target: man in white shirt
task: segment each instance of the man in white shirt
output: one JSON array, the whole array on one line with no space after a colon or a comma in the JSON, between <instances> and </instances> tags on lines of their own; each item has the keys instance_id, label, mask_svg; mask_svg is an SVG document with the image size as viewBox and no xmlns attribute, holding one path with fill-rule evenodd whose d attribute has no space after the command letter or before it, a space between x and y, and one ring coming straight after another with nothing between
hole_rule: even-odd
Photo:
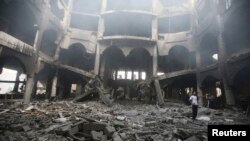
<instances>
[{"instance_id":1,"label":"man in white shirt","mask_svg":"<svg viewBox=\"0 0 250 141\"><path fill-rule=\"evenodd\" d=\"M193 120L195 120L197 115L198 109L198 98L195 91L194 93L193 91L192 96L190 96L189 101L191 102L192 106L192 116Z\"/></svg>"}]
</instances>

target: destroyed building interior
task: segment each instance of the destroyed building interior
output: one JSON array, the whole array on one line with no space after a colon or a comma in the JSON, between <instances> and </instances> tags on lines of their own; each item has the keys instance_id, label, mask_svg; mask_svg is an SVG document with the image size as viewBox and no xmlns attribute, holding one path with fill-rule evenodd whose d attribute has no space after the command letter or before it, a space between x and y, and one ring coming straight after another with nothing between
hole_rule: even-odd
<instances>
[{"instance_id":1,"label":"destroyed building interior","mask_svg":"<svg viewBox=\"0 0 250 141\"><path fill-rule=\"evenodd\" d=\"M250 0L245 0L0 0L0 141L92 141L207 141L207 124L250 124L249 114L250 104ZM197 93L199 106L197 120L192 120L192 109L188 98L192 93Z\"/></svg>"}]
</instances>

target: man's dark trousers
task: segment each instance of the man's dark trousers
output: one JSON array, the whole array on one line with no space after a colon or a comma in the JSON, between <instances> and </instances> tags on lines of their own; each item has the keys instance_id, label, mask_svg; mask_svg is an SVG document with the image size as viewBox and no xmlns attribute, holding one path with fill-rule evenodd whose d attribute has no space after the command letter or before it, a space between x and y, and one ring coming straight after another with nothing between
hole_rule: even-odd
<instances>
[{"instance_id":1,"label":"man's dark trousers","mask_svg":"<svg viewBox=\"0 0 250 141\"><path fill-rule=\"evenodd\" d=\"M197 115L198 107L198 105L192 105L192 116L193 120L195 120Z\"/></svg>"}]
</instances>

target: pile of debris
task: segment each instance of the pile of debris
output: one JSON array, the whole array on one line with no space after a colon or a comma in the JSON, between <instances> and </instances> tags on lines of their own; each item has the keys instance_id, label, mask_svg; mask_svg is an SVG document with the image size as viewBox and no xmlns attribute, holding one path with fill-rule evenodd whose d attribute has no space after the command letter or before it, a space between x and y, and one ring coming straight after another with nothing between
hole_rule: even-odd
<instances>
[{"instance_id":1,"label":"pile of debris","mask_svg":"<svg viewBox=\"0 0 250 141\"><path fill-rule=\"evenodd\" d=\"M207 124L249 124L248 120L243 118L242 114L227 110L221 111L204 108L199 108L198 117L194 122L190 117L191 115L191 107L176 103L168 102L161 108L156 105L143 104L136 101L126 101L122 104L114 103L112 108L95 101L91 101L82 103L75 103L67 101L55 102L38 102L34 103L28 107L24 107L20 106L12 109L8 109L0 111L0 141L24 141L28 140L37 141L85 141L89 140L98 141L106 141L110 140L117 141L132 141L136 140L141 141L175 141L179 140L190 141L207 141Z\"/></svg>"}]
</instances>

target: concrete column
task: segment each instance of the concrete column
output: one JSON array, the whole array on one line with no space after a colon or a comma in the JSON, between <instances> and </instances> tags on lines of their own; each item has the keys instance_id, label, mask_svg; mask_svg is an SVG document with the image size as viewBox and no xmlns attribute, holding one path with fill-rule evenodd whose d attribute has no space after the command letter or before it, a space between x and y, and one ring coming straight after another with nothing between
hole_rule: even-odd
<instances>
[{"instance_id":1,"label":"concrete column","mask_svg":"<svg viewBox=\"0 0 250 141\"><path fill-rule=\"evenodd\" d=\"M56 97L56 95L57 85L58 77L57 72L53 78L51 92L51 97Z\"/></svg>"},{"instance_id":2,"label":"concrete column","mask_svg":"<svg viewBox=\"0 0 250 141\"><path fill-rule=\"evenodd\" d=\"M63 35L64 37L63 33L59 33L60 35L59 34L55 42L57 45L55 53L53 57L53 58L56 62L59 58L60 50L61 50L61 46L64 40L64 39Z\"/></svg>"},{"instance_id":3,"label":"concrete column","mask_svg":"<svg viewBox=\"0 0 250 141\"><path fill-rule=\"evenodd\" d=\"M159 105L163 105L164 103L164 101L162 91L160 85L159 80L155 79L154 82L155 89L157 96L157 101Z\"/></svg>"},{"instance_id":4,"label":"concrete column","mask_svg":"<svg viewBox=\"0 0 250 141\"><path fill-rule=\"evenodd\" d=\"M63 21L63 26L65 27L69 27L71 18L71 13L73 4L73 0L69 0L69 2L67 3L69 3L65 12L65 15Z\"/></svg>"},{"instance_id":5,"label":"concrete column","mask_svg":"<svg viewBox=\"0 0 250 141\"><path fill-rule=\"evenodd\" d=\"M140 69L138 72L139 77L138 75L139 80L142 80L142 74Z\"/></svg>"},{"instance_id":6,"label":"concrete column","mask_svg":"<svg viewBox=\"0 0 250 141\"><path fill-rule=\"evenodd\" d=\"M79 95L82 93L82 83L78 83L76 87L76 94Z\"/></svg>"},{"instance_id":7,"label":"concrete column","mask_svg":"<svg viewBox=\"0 0 250 141\"><path fill-rule=\"evenodd\" d=\"M115 70L115 80L117 80L118 70Z\"/></svg>"},{"instance_id":8,"label":"concrete column","mask_svg":"<svg viewBox=\"0 0 250 141\"><path fill-rule=\"evenodd\" d=\"M1 59L0 62L0 74L2 74L3 68L5 63L4 59ZM1 54L1 48L3 47L0 47L0 56Z\"/></svg>"},{"instance_id":9,"label":"concrete column","mask_svg":"<svg viewBox=\"0 0 250 141\"><path fill-rule=\"evenodd\" d=\"M95 53L96 57L95 55L95 61L94 74L98 75L99 74L100 60L100 48L99 43L97 43L96 50L96 55Z\"/></svg>"},{"instance_id":10,"label":"concrete column","mask_svg":"<svg viewBox=\"0 0 250 141\"><path fill-rule=\"evenodd\" d=\"M134 70L132 70L132 80L134 80Z\"/></svg>"},{"instance_id":11,"label":"concrete column","mask_svg":"<svg viewBox=\"0 0 250 141\"><path fill-rule=\"evenodd\" d=\"M34 84L34 75L27 75L27 79L25 87L24 100L24 104L29 104L30 103L31 95L33 90Z\"/></svg>"},{"instance_id":12,"label":"concrete column","mask_svg":"<svg viewBox=\"0 0 250 141\"><path fill-rule=\"evenodd\" d=\"M99 73L101 74L98 74L102 77L100 78L104 78L105 72L106 60L105 56L101 61L100 68L100 72Z\"/></svg>"},{"instance_id":13,"label":"concrete column","mask_svg":"<svg viewBox=\"0 0 250 141\"><path fill-rule=\"evenodd\" d=\"M102 11L102 13L106 11L107 5L107 0L102 0L101 13Z\"/></svg>"},{"instance_id":14,"label":"concrete column","mask_svg":"<svg viewBox=\"0 0 250 141\"><path fill-rule=\"evenodd\" d=\"M13 91L16 92L18 92L19 82L19 78L21 74L18 70L17 72L16 79L15 78L15 83Z\"/></svg>"},{"instance_id":15,"label":"concrete column","mask_svg":"<svg viewBox=\"0 0 250 141\"><path fill-rule=\"evenodd\" d=\"M37 29L34 41L33 47L36 49L38 49L38 43L39 45L38 41L39 43L39 38L41 38L42 34L41 34L39 29Z\"/></svg>"},{"instance_id":16,"label":"concrete column","mask_svg":"<svg viewBox=\"0 0 250 141\"><path fill-rule=\"evenodd\" d=\"M196 47L196 79L197 87L196 85L197 93L198 98L199 96L199 100L198 102L200 106L203 106L203 94L201 89L202 81L201 83L200 73L201 61L201 57L199 47ZM196 45L197 45L196 41L195 44Z\"/></svg>"},{"instance_id":17,"label":"concrete column","mask_svg":"<svg viewBox=\"0 0 250 141\"><path fill-rule=\"evenodd\" d=\"M226 50L224 42L222 35L223 29L224 29L223 24L221 21L221 18L219 14L217 17L218 27L219 25L219 31L220 31L217 41L218 39L219 56L218 54L219 58L218 57L219 66L218 64L220 74L222 78L224 89L226 101L226 104L229 106L235 105L235 101L233 93L228 83L227 79L226 62Z\"/></svg>"},{"instance_id":18,"label":"concrete column","mask_svg":"<svg viewBox=\"0 0 250 141\"><path fill-rule=\"evenodd\" d=\"M4 47L0 46L0 56L2 54L3 48Z\"/></svg>"},{"instance_id":19,"label":"concrete column","mask_svg":"<svg viewBox=\"0 0 250 141\"><path fill-rule=\"evenodd\" d=\"M152 25L152 38L153 40L157 40L158 38L158 18L156 16L153 18Z\"/></svg>"},{"instance_id":20,"label":"concrete column","mask_svg":"<svg viewBox=\"0 0 250 141\"><path fill-rule=\"evenodd\" d=\"M153 76L157 76L158 66L158 53L157 46L154 47L153 58Z\"/></svg>"}]
</instances>

